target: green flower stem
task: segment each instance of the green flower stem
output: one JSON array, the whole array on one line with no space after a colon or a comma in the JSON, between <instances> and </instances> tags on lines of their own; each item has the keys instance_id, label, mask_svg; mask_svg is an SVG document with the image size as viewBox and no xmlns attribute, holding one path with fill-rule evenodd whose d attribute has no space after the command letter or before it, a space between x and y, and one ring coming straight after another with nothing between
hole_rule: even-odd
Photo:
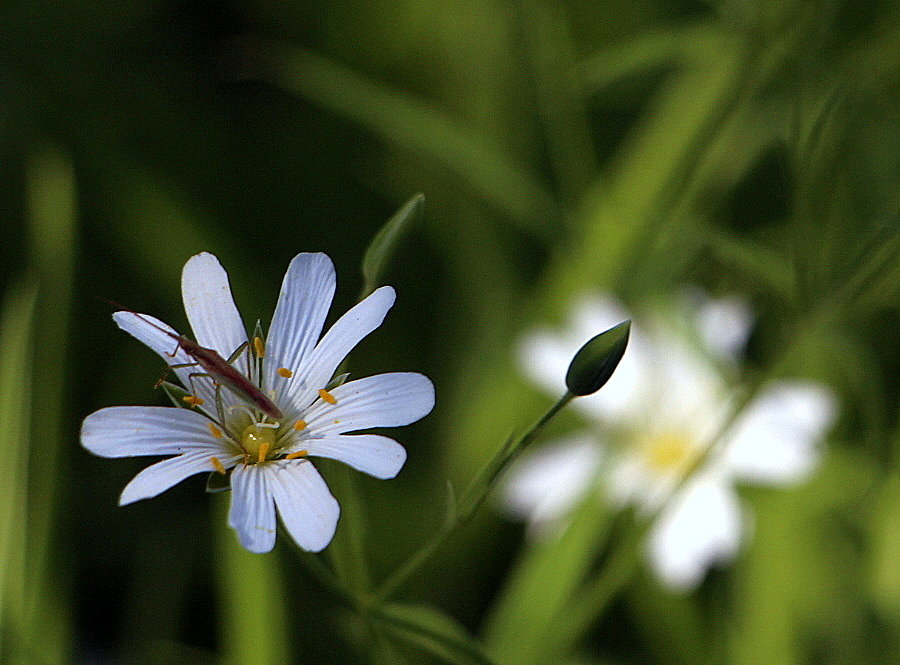
<instances>
[{"instance_id":1,"label":"green flower stem","mask_svg":"<svg viewBox=\"0 0 900 665\"><path fill-rule=\"evenodd\" d=\"M452 514L435 534L399 566L379 587L376 592L376 598L380 601L386 600L423 565L454 530L469 520L483 503L489 494L497 477L519 453L533 441L552 418L576 396L571 393L566 392L527 432L517 439L511 437L507 442L474 478L457 503Z\"/></svg>"}]
</instances>

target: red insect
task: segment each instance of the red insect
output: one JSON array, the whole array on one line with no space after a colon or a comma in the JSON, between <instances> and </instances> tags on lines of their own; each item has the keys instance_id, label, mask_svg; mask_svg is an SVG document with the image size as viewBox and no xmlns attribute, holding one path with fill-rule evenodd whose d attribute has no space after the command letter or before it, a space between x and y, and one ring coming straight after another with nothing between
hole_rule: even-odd
<instances>
[{"instance_id":1,"label":"red insect","mask_svg":"<svg viewBox=\"0 0 900 665\"><path fill-rule=\"evenodd\" d=\"M282 420L283 414L274 402L262 392L258 386L239 371L216 351L200 345L187 337L169 331L138 313L116 305L124 311L136 316L178 342L173 352L169 356L174 357L180 348L194 360L216 384L224 385L236 395L246 401L255 405L262 411L277 421ZM232 355L232 361L248 346L245 341ZM182 367L186 365L172 365L169 367Z\"/></svg>"}]
</instances>

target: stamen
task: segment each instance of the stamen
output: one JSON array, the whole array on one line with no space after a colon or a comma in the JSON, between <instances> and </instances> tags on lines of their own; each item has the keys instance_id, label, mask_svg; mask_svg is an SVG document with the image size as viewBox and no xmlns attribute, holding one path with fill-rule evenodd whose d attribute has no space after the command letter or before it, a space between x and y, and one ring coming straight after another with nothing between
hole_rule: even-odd
<instances>
[{"instance_id":1,"label":"stamen","mask_svg":"<svg viewBox=\"0 0 900 665\"><path fill-rule=\"evenodd\" d=\"M337 400L331 393L324 389L319 389L318 393L321 399L326 402L333 405L337 403Z\"/></svg>"},{"instance_id":2,"label":"stamen","mask_svg":"<svg viewBox=\"0 0 900 665\"><path fill-rule=\"evenodd\" d=\"M208 423L208 427L213 437L218 439L223 437L223 433L221 429L219 429L216 425L212 423Z\"/></svg>"},{"instance_id":3,"label":"stamen","mask_svg":"<svg viewBox=\"0 0 900 665\"><path fill-rule=\"evenodd\" d=\"M289 378L293 376L293 372L286 368L282 367L277 369L277 373L282 377L285 378Z\"/></svg>"},{"instance_id":4,"label":"stamen","mask_svg":"<svg viewBox=\"0 0 900 665\"><path fill-rule=\"evenodd\" d=\"M294 423L293 428L297 431L301 431L307 427L307 424L305 420L298 420L298 421Z\"/></svg>"},{"instance_id":5,"label":"stamen","mask_svg":"<svg viewBox=\"0 0 900 665\"><path fill-rule=\"evenodd\" d=\"M309 450L302 450L286 455L285 458L286 460L290 460L294 459L308 455Z\"/></svg>"},{"instance_id":6,"label":"stamen","mask_svg":"<svg viewBox=\"0 0 900 665\"><path fill-rule=\"evenodd\" d=\"M192 395L186 395L182 397L183 401L193 407L195 407L203 404L205 400L196 396Z\"/></svg>"},{"instance_id":7,"label":"stamen","mask_svg":"<svg viewBox=\"0 0 900 665\"><path fill-rule=\"evenodd\" d=\"M263 340L257 336L253 340L253 346L257 357L262 358L265 354L265 348Z\"/></svg>"},{"instance_id":8,"label":"stamen","mask_svg":"<svg viewBox=\"0 0 900 665\"><path fill-rule=\"evenodd\" d=\"M267 457L270 447L270 443L267 441L263 441L260 445L258 453L258 462L263 462Z\"/></svg>"},{"instance_id":9,"label":"stamen","mask_svg":"<svg viewBox=\"0 0 900 665\"><path fill-rule=\"evenodd\" d=\"M335 424L335 425L340 423L340 421L339 419L335 419L334 421L333 419L333 424Z\"/></svg>"},{"instance_id":10,"label":"stamen","mask_svg":"<svg viewBox=\"0 0 900 665\"><path fill-rule=\"evenodd\" d=\"M213 455L210 460L216 472L221 473L219 474L226 475L226 469L218 458Z\"/></svg>"}]
</instances>

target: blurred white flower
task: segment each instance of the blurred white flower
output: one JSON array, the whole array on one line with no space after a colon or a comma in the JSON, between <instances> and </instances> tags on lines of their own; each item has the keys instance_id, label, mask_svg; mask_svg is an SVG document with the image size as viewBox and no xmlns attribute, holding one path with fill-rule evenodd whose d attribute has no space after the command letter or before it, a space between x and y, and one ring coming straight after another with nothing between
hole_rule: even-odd
<instances>
[{"instance_id":1,"label":"blurred white flower","mask_svg":"<svg viewBox=\"0 0 900 665\"><path fill-rule=\"evenodd\" d=\"M228 359L238 348L245 348L232 365L271 398L277 408L264 410L241 392L216 387L211 377L195 377L191 356L167 332L173 330L153 317L120 310L113 315L115 322L170 363L183 385L196 392L185 399L196 409L133 406L104 408L85 418L80 435L83 447L102 457L176 455L144 469L122 490L120 505L155 496L184 479L199 472L230 472L231 502L229 521L245 549L260 553L273 549L276 532L276 507L289 534L303 550L320 551L333 539L340 507L308 457L333 458L377 478L394 478L405 462L406 452L400 444L384 435L348 433L372 428L402 426L424 417L434 406L433 384L422 374L388 373L355 380L327 390L333 374L348 353L381 323L396 298L392 287L381 287L345 314L319 339L335 291L335 271L330 258L320 253L297 254L287 270L266 342L259 338L249 339L232 297L227 275L213 254L201 253L188 260L181 275L184 305L198 344Z\"/></svg>"},{"instance_id":2,"label":"blurred white flower","mask_svg":"<svg viewBox=\"0 0 900 665\"><path fill-rule=\"evenodd\" d=\"M674 316L633 317L611 298L596 297L580 303L574 310L569 328L560 332L541 330L526 336L520 353L523 370L554 397L563 392L565 372L573 355L588 338L626 319L633 319L630 345L609 383L595 395L574 400L573 404L595 427L536 450L514 464L506 478L503 502L510 514L530 521L532 532L540 533L557 524L592 488L601 488L614 505L634 504L647 514L661 509L648 537L647 550L652 567L668 587L686 589L698 585L709 566L734 557L749 521L734 488L735 483L786 484L806 479L819 461L819 442L835 417L836 403L830 391L820 384L787 380L766 386L734 419L730 375L735 372L736 358L747 339L752 320L748 307L739 300L710 300L697 293L676 303ZM674 496L670 495L694 461L719 436L718 449Z\"/></svg>"}]
</instances>

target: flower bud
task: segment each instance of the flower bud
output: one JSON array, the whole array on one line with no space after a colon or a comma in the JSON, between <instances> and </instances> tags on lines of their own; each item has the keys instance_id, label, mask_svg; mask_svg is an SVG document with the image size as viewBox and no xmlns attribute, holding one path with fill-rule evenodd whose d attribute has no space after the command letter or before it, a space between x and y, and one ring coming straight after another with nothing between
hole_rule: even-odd
<instances>
[{"instance_id":1,"label":"flower bud","mask_svg":"<svg viewBox=\"0 0 900 665\"><path fill-rule=\"evenodd\" d=\"M570 365L565 379L568 390L576 396L585 396L595 393L609 380L624 354L629 338L631 321L627 320L597 335L584 344L574 357Z\"/></svg>"}]
</instances>

